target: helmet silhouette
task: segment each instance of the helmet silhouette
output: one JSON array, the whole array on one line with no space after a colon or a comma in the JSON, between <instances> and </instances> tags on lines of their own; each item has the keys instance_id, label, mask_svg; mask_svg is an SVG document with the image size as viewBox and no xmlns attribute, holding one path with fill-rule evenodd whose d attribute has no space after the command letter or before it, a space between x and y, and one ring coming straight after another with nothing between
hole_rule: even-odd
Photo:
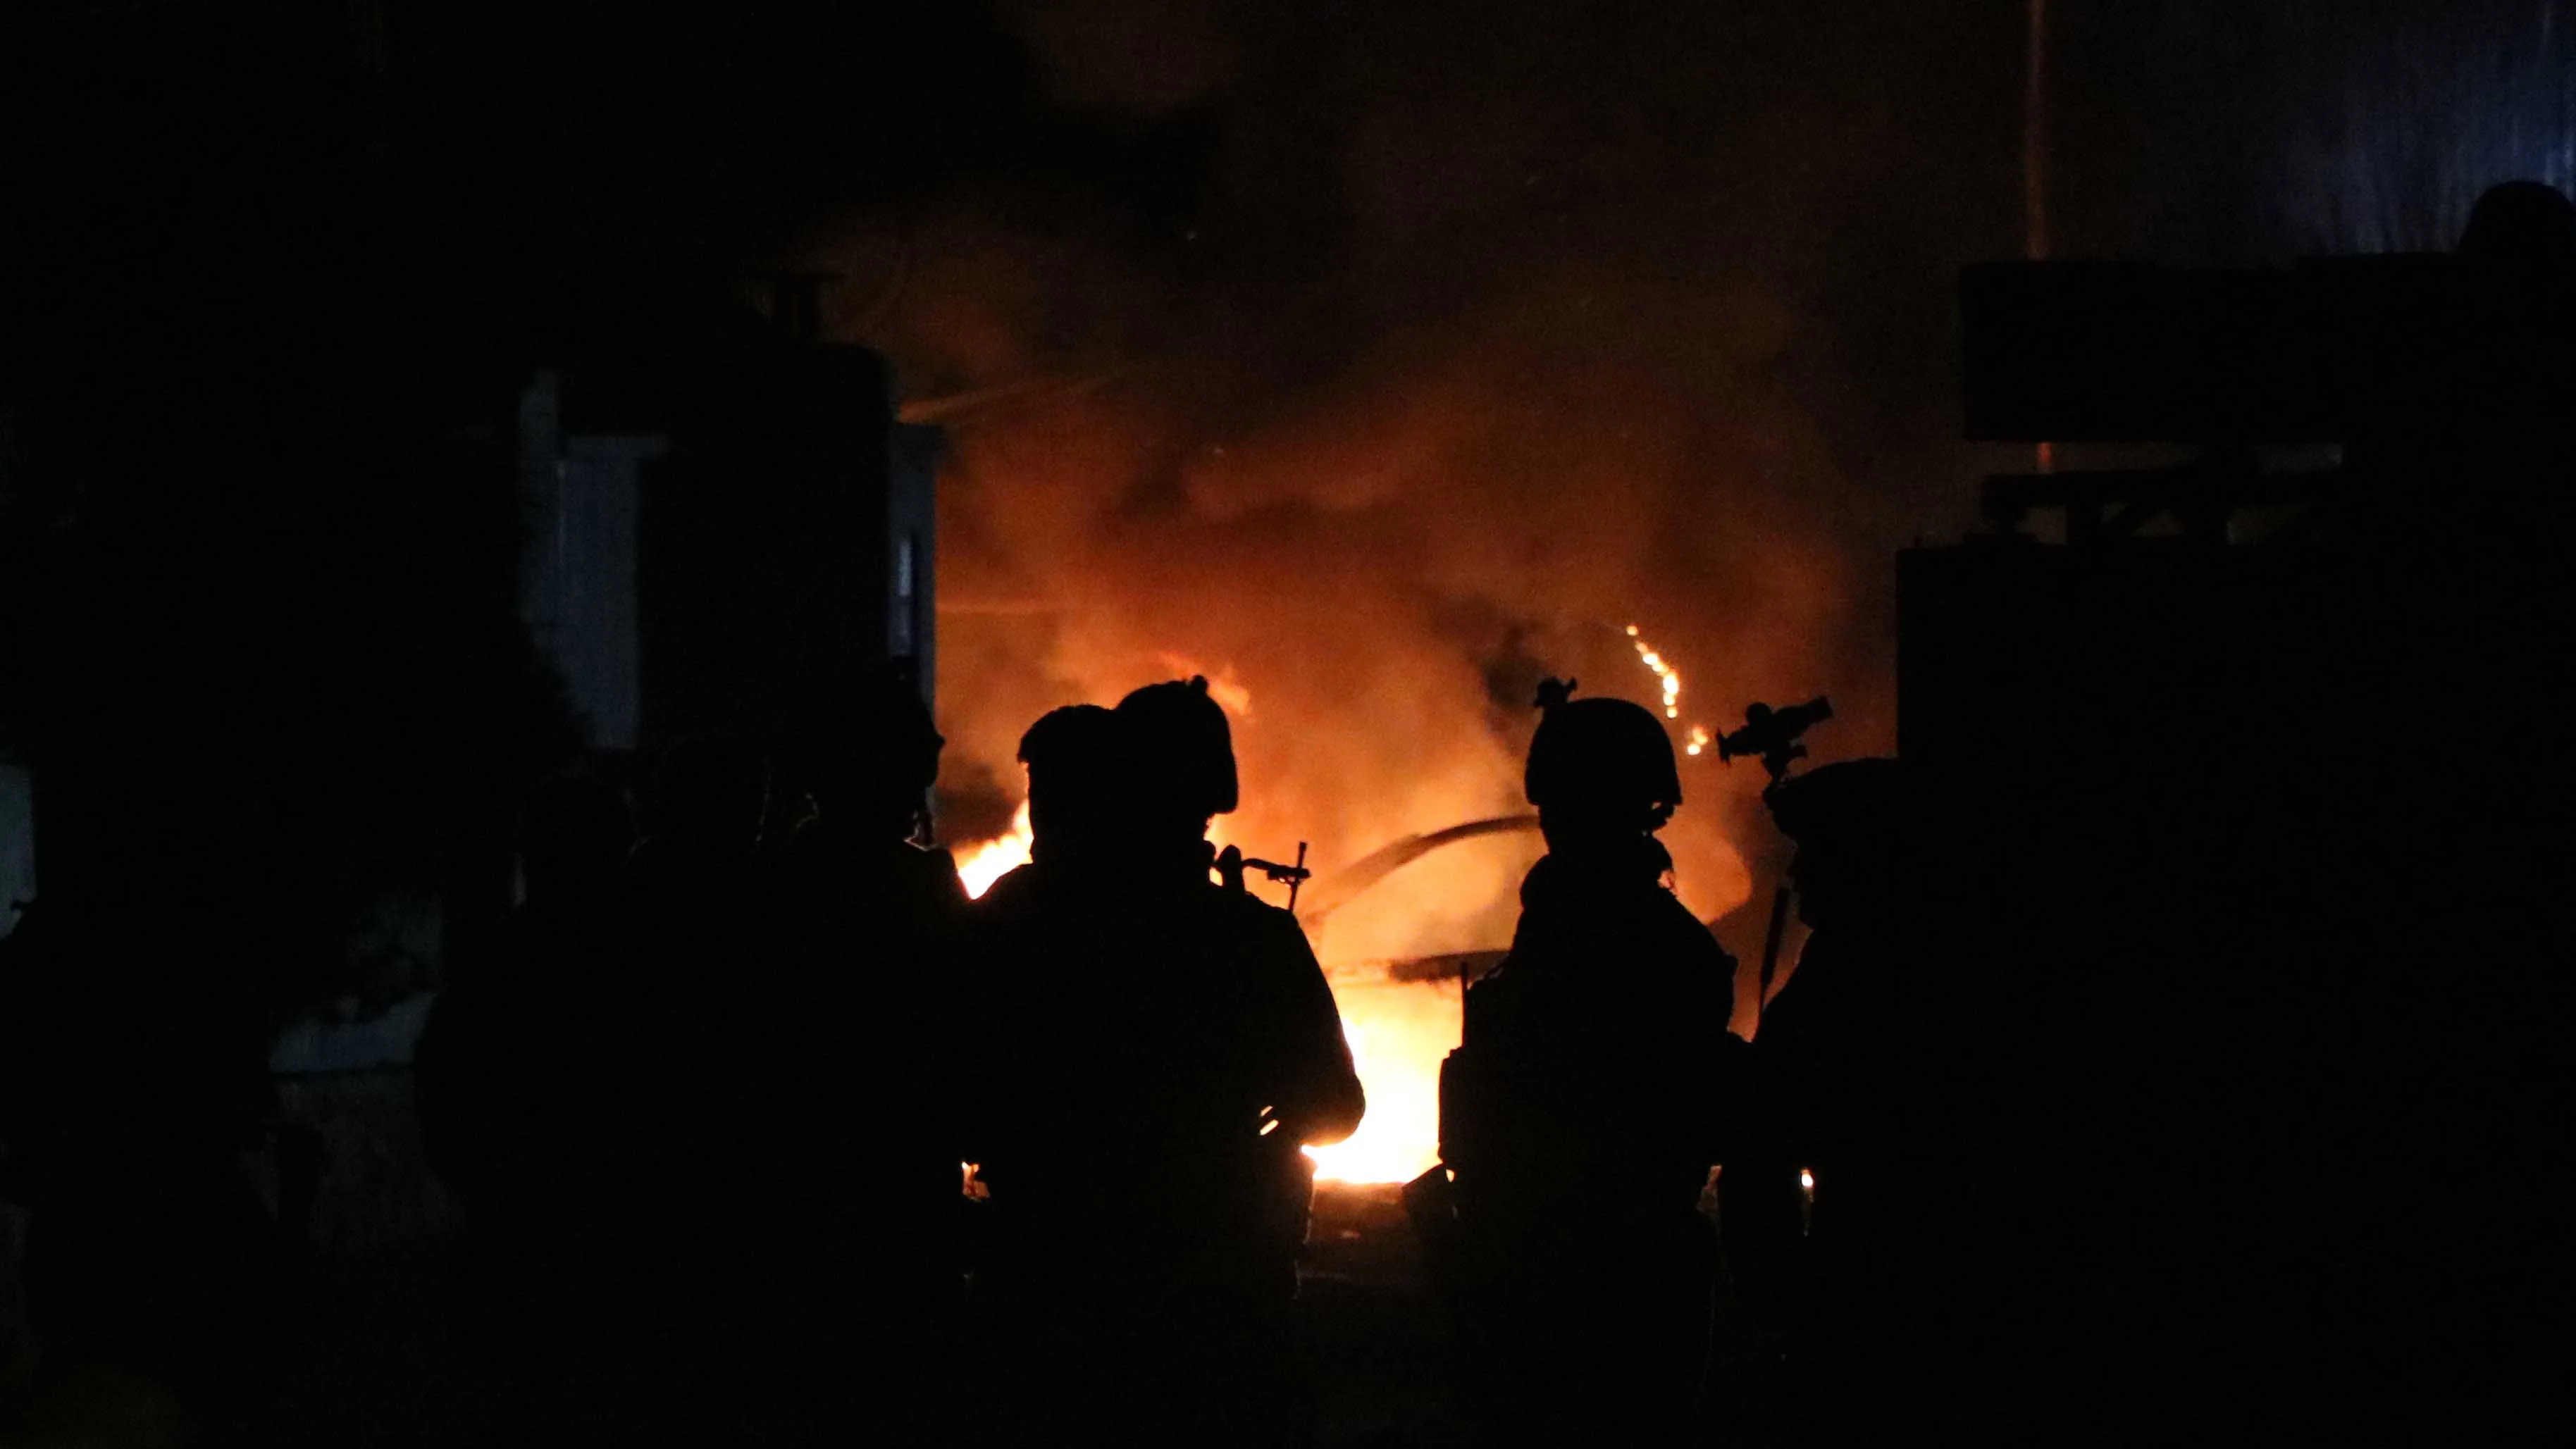
<instances>
[{"instance_id":1,"label":"helmet silhouette","mask_svg":"<svg viewBox=\"0 0 2576 1449\"><path fill-rule=\"evenodd\" d=\"M1653 810L1682 804L1675 752L1662 722L1641 705L1615 698L1570 699L1574 682L1549 680L1541 686L1539 703L1545 714L1532 742L1525 772L1525 797L1542 810L1586 806Z\"/></svg>"},{"instance_id":2,"label":"helmet silhouette","mask_svg":"<svg viewBox=\"0 0 2576 1449\"><path fill-rule=\"evenodd\" d=\"M1058 839L1088 835L1097 836L1113 825L1135 774L1125 754L1125 729L1113 711L1090 703L1054 709L1032 725L1021 740L1017 757L1027 768L1028 805L1041 859Z\"/></svg>"},{"instance_id":3,"label":"helmet silhouette","mask_svg":"<svg viewBox=\"0 0 2576 1449\"><path fill-rule=\"evenodd\" d=\"M2509 181L2490 188L2477 199L2455 252L2466 261L2507 270L2529 278L2562 278L2576 271L2576 205L2563 193L2541 181Z\"/></svg>"},{"instance_id":4,"label":"helmet silhouette","mask_svg":"<svg viewBox=\"0 0 2576 1449\"><path fill-rule=\"evenodd\" d=\"M848 671L828 679L809 690L792 719L787 743L790 757L809 783L839 786L865 775L900 793L917 794L928 789L936 777L944 743L908 669L897 667Z\"/></svg>"},{"instance_id":5,"label":"helmet silhouette","mask_svg":"<svg viewBox=\"0 0 2576 1449\"><path fill-rule=\"evenodd\" d=\"M1239 795L1236 764L1225 710L1209 696L1206 678L1197 675L1186 681L1168 681L1138 688L1120 701L1115 712L1132 730L1128 743L1139 761L1150 762L1171 806L1202 817L1229 813L1238 807Z\"/></svg>"},{"instance_id":6,"label":"helmet silhouette","mask_svg":"<svg viewBox=\"0 0 2576 1449\"><path fill-rule=\"evenodd\" d=\"M1845 847L1887 840L1901 832L1910 816L1909 776L1899 761L1888 758L1866 758L1832 763L1776 783L1764 793L1779 831L1800 846L1822 843Z\"/></svg>"}]
</instances>

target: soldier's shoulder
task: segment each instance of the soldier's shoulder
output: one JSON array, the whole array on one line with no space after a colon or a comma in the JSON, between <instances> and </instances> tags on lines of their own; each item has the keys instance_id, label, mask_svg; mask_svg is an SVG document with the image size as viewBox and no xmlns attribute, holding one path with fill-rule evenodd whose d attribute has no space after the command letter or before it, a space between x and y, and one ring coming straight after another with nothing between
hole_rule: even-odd
<instances>
[{"instance_id":1,"label":"soldier's shoulder","mask_svg":"<svg viewBox=\"0 0 2576 1449\"><path fill-rule=\"evenodd\" d=\"M973 903L973 914L989 919L996 919L1027 909L1042 887L1041 874L1033 864L1022 864L994 879Z\"/></svg>"},{"instance_id":2,"label":"soldier's shoulder","mask_svg":"<svg viewBox=\"0 0 2576 1449\"><path fill-rule=\"evenodd\" d=\"M1238 890L1211 882L1203 888L1192 888L1191 904L1204 923L1233 937L1255 943L1275 945L1293 943L1302 949L1307 943L1302 929L1292 912L1263 900L1247 890Z\"/></svg>"},{"instance_id":3,"label":"soldier's shoulder","mask_svg":"<svg viewBox=\"0 0 2576 1449\"><path fill-rule=\"evenodd\" d=\"M1206 889L1215 903L1215 909L1232 920L1246 924L1249 928L1267 931L1297 931L1296 917L1288 910L1272 904L1247 890L1239 890L1212 883Z\"/></svg>"},{"instance_id":4,"label":"soldier's shoulder","mask_svg":"<svg viewBox=\"0 0 2576 1449\"><path fill-rule=\"evenodd\" d=\"M1658 924L1677 949L1700 961L1733 964L1733 958L1720 941L1712 925L1697 918L1678 896L1664 891L1658 908Z\"/></svg>"},{"instance_id":5,"label":"soldier's shoulder","mask_svg":"<svg viewBox=\"0 0 2576 1449\"><path fill-rule=\"evenodd\" d=\"M924 847L902 842L892 853L896 870L909 877L932 880L956 877L957 869L952 851L943 846Z\"/></svg>"}]
</instances>

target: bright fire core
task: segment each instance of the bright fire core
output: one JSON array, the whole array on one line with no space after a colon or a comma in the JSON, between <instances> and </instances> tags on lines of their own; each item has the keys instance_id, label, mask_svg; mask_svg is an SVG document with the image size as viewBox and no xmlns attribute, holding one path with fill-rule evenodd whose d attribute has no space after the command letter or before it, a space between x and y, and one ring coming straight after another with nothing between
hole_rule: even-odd
<instances>
[{"instance_id":1,"label":"bright fire core","mask_svg":"<svg viewBox=\"0 0 2576 1449\"><path fill-rule=\"evenodd\" d=\"M1438 1161L1438 1074L1447 1052L1459 1042L1462 998L1456 985L1384 982L1335 974L1333 988L1368 1101L1364 1123L1350 1139L1329 1147L1308 1150L1322 1179L1367 1183L1409 1181Z\"/></svg>"}]
</instances>

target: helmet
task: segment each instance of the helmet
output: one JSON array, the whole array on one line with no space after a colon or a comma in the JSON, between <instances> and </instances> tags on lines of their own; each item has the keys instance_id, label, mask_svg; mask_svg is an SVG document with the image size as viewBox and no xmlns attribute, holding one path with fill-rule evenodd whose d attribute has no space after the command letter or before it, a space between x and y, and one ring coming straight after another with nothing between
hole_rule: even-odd
<instances>
[{"instance_id":1,"label":"helmet","mask_svg":"<svg viewBox=\"0 0 2576 1449\"><path fill-rule=\"evenodd\" d=\"M1108 709L1085 703L1050 710L1025 732L1018 746L1017 758L1034 776L1106 760L1112 755L1119 733L1117 717Z\"/></svg>"},{"instance_id":2,"label":"helmet","mask_svg":"<svg viewBox=\"0 0 2576 1449\"><path fill-rule=\"evenodd\" d=\"M1127 760L1123 724L1111 710L1090 704L1076 704L1051 711L1032 725L1019 743L1018 758L1027 768L1027 803L1040 851L1049 850L1051 841L1104 832L1120 817L1123 792L1133 771Z\"/></svg>"},{"instance_id":3,"label":"helmet","mask_svg":"<svg viewBox=\"0 0 2576 1449\"><path fill-rule=\"evenodd\" d=\"M1799 898L1800 918L1812 927L1823 928L1909 909L1909 904L1928 900L1932 887L1928 873L1942 866L1942 858L1920 848L1918 782L1896 759L1868 758L1830 764L1777 783L1764 792L1776 824L1798 847L1789 870Z\"/></svg>"},{"instance_id":4,"label":"helmet","mask_svg":"<svg viewBox=\"0 0 2576 1449\"><path fill-rule=\"evenodd\" d=\"M612 784L587 774L569 773L552 776L533 788L521 809L516 844L530 878L541 878L544 886L614 877L634 841L633 823L624 795Z\"/></svg>"},{"instance_id":5,"label":"helmet","mask_svg":"<svg viewBox=\"0 0 2576 1449\"><path fill-rule=\"evenodd\" d=\"M1158 793L1167 793L1171 804L1199 817L1229 813L1238 807L1239 797L1236 764L1224 709L1209 696L1206 678L1195 676L1186 681L1169 681L1137 688L1118 703L1115 713L1132 731L1129 744L1148 772Z\"/></svg>"},{"instance_id":6,"label":"helmet","mask_svg":"<svg viewBox=\"0 0 2576 1449\"><path fill-rule=\"evenodd\" d=\"M2476 200L2455 252L2465 261L2501 269L2528 280L2563 277L2576 268L2576 208L2565 194L2544 183L2526 180L2505 182L2490 188Z\"/></svg>"},{"instance_id":7,"label":"helmet","mask_svg":"<svg viewBox=\"0 0 2576 1449\"><path fill-rule=\"evenodd\" d=\"M1683 800L1672 743L1661 721L1641 705L1614 698L1569 699L1573 684L1551 682L1540 690L1544 717L1532 741L1525 776L1525 797L1540 809L1589 804L1649 810L1679 805Z\"/></svg>"},{"instance_id":8,"label":"helmet","mask_svg":"<svg viewBox=\"0 0 2576 1449\"><path fill-rule=\"evenodd\" d=\"M788 754L809 785L827 780L857 784L863 777L896 792L917 795L934 783L944 742L908 668L900 666L844 671L808 689L789 727Z\"/></svg>"},{"instance_id":9,"label":"helmet","mask_svg":"<svg viewBox=\"0 0 2576 1449\"><path fill-rule=\"evenodd\" d=\"M767 758L747 741L701 734L677 741L664 755L654 781L653 809L646 818L654 835L686 835L707 841L726 841L747 848L757 839L765 809L769 783Z\"/></svg>"},{"instance_id":10,"label":"helmet","mask_svg":"<svg viewBox=\"0 0 2576 1449\"><path fill-rule=\"evenodd\" d=\"M1897 759L1867 758L1834 763L1782 780L1764 793L1780 832L1802 846L1820 842L1830 847L1852 849L1894 840L1912 823L1909 779Z\"/></svg>"}]
</instances>

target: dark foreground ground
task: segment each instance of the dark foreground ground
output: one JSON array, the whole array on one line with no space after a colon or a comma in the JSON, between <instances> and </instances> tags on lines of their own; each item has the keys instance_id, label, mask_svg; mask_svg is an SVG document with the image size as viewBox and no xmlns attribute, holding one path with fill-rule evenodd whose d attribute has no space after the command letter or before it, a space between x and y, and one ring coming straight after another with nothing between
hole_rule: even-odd
<instances>
[{"instance_id":1,"label":"dark foreground ground","mask_svg":"<svg viewBox=\"0 0 2576 1449\"><path fill-rule=\"evenodd\" d=\"M336 1149L316 1219L298 1362L253 1442L288 1449L447 1449L478 1439L459 1412L447 1313L457 1244L457 1219L410 1149L406 1083L390 1072L370 1082L344 1078L301 1104L307 1117L330 1115ZM1326 1184L1319 1188L1302 1291L1307 1353L1317 1388L1323 1444L1338 1449L1445 1449L1470 1443L1451 1389L1450 1335L1394 1187ZM11 1340L0 1373L0 1446L51 1449L86 1446L150 1449L189 1442L170 1397L151 1383L105 1369L47 1385L32 1384L12 1273L0 1272L0 1338ZM1701 1444L1755 1449L1778 1442L1777 1344L1745 1326L1721 1283L1711 1404ZM0 1233L0 1251L17 1247L15 1233Z\"/></svg>"},{"instance_id":2,"label":"dark foreground ground","mask_svg":"<svg viewBox=\"0 0 2576 1449\"><path fill-rule=\"evenodd\" d=\"M1335 1449L1420 1449L1471 1444L1451 1389L1450 1334L1424 1273L1421 1257L1393 1185L1319 1185L1302 1292L1312 1365L1317 1376L1324 1444ZM1781 1441L1777 1340L1750 1325L1721 1280L1712 1353L1711 1391L1699 1442L1731 1449L1755 1449Z\"/></svg>"}]
</instances>

